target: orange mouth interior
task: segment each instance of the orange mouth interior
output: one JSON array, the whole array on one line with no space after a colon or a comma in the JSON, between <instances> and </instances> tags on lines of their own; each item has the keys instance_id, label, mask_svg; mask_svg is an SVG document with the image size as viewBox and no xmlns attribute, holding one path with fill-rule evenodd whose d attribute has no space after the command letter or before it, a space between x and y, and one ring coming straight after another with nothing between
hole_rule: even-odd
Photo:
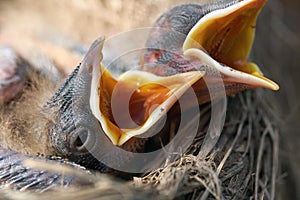
<instances>
[{"instance_id":1,"label":"orange mouth interior","mask_svg":"<svg viewBox=\"0 0 300 200\"><path fill-rule=\"evenodd\" d=\"M210 56L219 62L240 71L255 75L263 75L259 69L255 64L247 61L254 41L256 21L259 14L266 1L267 0L245 0L234 5L224 9L214 11L203 17L193 28L190 32L184 46L184 50L200 45Z\"/></svg>"},{"instance_id":2,"label":"orange mouth interior","mask_svg":"<svg viewBox=\"0 0 300 200\"><path fill-rule=\"evenodd\" d=\"M105 128L107 134L113 142L115 144L120 145L127 141L130 138L136 135L139 135L146 131L160 119L173 105L188 88L203 76L203 72L189 72L167 77L159 77L148 72L134 71L127 72L121 75L118 80L114 79L108 70L103 69L103 72L100 78L98 90L99 98L99 108L102 118L100 121Z\"/></svg>"},{"instance_id":3,"label":"orange mouth interior","mask_svg":"<svg viewBox=\"0 0 300 200\"><path fill-rule=\"evenodd\" d=\"M112 124L120 129L130 129L137 128L143 125L153 110L155 109L174 93L168 88L156 83L151 83L144 85L140 87L135 87L123 81L119 82L115 80L108 78L112 81L103 83L102 89L99 89L101 101L99 106L102 112ZM117 119L116 121L113 115L112 107L113 105L114 113L118 113ZM107 80L108 73L104 73L102 80ZM124 100L129 98L128 105L124 104ZM130 118L125 114L130 113Z\"/></svg>"}]
</instances>

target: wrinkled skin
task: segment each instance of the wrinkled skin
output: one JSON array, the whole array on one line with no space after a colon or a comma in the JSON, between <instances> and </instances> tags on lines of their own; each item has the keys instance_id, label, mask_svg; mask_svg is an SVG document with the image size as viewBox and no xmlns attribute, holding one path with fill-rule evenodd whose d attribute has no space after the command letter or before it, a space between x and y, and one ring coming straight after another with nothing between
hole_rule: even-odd
<instances>
[{"instance_id":1,"label":"wrinkled skin","mask_svg":"<svg viewBox=\"0 0 300 200\"><path fill-rule=\"evenodd\" d=\"M79 179L75 178L76 177L66 175L64 176L58 173L38 170L39 169L30 169L21 162L28 159L33 159L37 161L42 161L46 162L50 160L53 162L57 161L62 163L66 161L52 158L36 157L19 153L6 149L0 148L0 185L11 185L12 188L16 190L31 190L36 192L40 192L45 191L54 187L73 185L78 185L82 184ZM68 165L74 167L78 167L78 166L68 163Z\"/></svg>"},{"instance_id":2,"label":"wrinkled skin","mask_svg":"<svg viewBox=\"0 0 300 200\"><path fill-rule=\"evenodd\" d=\"M239 2L237 1L226 1L222 2L218 2L202 5L191 4L178 6L166 12L155 22L154 26L159 28L153 28L145 45L150 48L145 52L144 61L144 70L163 76L195 70L201 70L205 67L198 61L192 58L187 58L182 56L182 46L186 36L195 24L205 15L215 10L225 8ZM171 31L162 31L161 28L168 30L173 30ZM160 50L168 48L168 51ZM194 62L194 66L190 64ZM151 49L152 47L156 49Z\"/></svg>"}]
</instances>

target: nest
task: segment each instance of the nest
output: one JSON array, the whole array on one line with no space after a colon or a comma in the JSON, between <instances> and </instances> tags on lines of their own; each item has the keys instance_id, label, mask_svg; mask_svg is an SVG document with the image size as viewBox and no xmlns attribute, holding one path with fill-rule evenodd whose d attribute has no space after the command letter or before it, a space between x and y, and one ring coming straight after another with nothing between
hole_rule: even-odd
<instances>
[{"instance_id":1,"label":"nest","mask_svg":"<svg viewBox=\"0 0 300 200\"><path fill-rule=\"evenodd\" d=\"M218 141L209 154L203 154L201 148L205 142L206 130L206 123L202 121L201 130L187 152L178 152L180 158L172 162L166 161L165 166L155 170L141 177L136 177L130 181L120 180L104 174L93 174L88 171L61 164L60 165L29 160L25 163L30 167L43 170L49 170L73 176L80 180L81 184L68 187L63 186L41 193L37 193L30 191L21 192L12 190L8 187L0 190L0 199L52 199L55 195L55 199L193 199L274 199L277 176L278 160L278 127L274 122L273 109L269 107L263 90L247 91L228 98L228 103L226 123ZM149 3L137 1L90 1L92 9L83 10L89 13L75 12L77 7L73 8L74 14L69 16L76 19L74 25L66 23L73 20L58 20L62 26L55 27L66 35L71 35L76 39L88 43L99 35L99 30L92 27L100 27L104 34L109 34L143 26L150 26L156 18L165 8L173 6L174 1L166 1L157 3ZM47 4L46 8L54 11L48 13L51 19L58 13L58 8ZM21 9L8 9L1 7L6 16L8 11L13 10L12 16L18 16ZM206 120L210 119L210 105L204 105L202 110L206 112ZM27 34L22 31L16 31L17 37L12 37L10 31L8 35L14 40L24 38L28 41L28 37L19 37L19 32ZM99 15L99 7L107 18L98 19ZM25 22L26 28L32 23L33 19L39 19L30 15L30 23ZM6 20L9 25L14 25L13 29L18 30L12 20ZM22 6L29 7L33 3L28 1ZM56 63L66 66L70 66L60 62L59 58ZM59 10L64 14L67 7ZM5 27L4 20L2 20L3 31ZM93 21L93 26L85 26ZM80 61L76 60L74 67ZM81 17L75 18L76 13ZM262 37L264 41L269 37ZM119 13L114 16L110 13ZM281 56L272 56L272 59ZM38 10L44 10L37 6ZM145 24L146 20L151 21ZM24 43L19 42L23 47ZM49 1L48 4L54 3ZM137 7L141 9L133 9Z\"/></svg>"},{"instance_id":2,"label":"nest","mask_svg":"<svg viewBox=\"0 0 300 200\"><path fill-rule=\"evenodd\" d=\"M71 167L62 165L52 164L28 160L27 165L34 168L59 172L65 174L74 176L80 180L81 184L76 186L56 188L43 193L23 192L19 192L6 189L0 191L1 197L5 199L47 199L54 196L58 199L102 199L189 199L274 199L277 174L278 160L278 130L273 121L272 109L262 99L263 92L260 90L246 91L228 99L226 122L223 130L217 143L209 154L204 156L201 146L206 145L210 145L204 139L206 135L205 125L201 128L191 147L174 162L166 162L164 167L154 170L142 177L136 177L130 181L125 181L114 178L104 174L94 174ZM203 105L204 111L206 116L210 115L209 105Z\"/></svg>"}]
</instances>

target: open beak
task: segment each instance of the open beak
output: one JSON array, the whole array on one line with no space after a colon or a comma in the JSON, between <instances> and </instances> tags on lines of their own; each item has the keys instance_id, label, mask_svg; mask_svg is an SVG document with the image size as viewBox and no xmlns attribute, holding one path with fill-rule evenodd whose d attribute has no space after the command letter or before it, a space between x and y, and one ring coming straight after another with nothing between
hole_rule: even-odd
<instances>
[{"instance_id":1,"label":"open beak","mask_svg":"<svg viewBox=\"0 0 300 200\"><path fill-rule=\"evenodd\" d=\"M166 77L161 77L148 72L138 71L127 71L115 79L107 69L101 63L103 41L93 44L87 58L96 60L88 62L93 64L89 70L92 74L90 98L90 107L93 114L98 120L101 127L104 132L114 145L122 145L130 139L143 134L149 134L149 131L153 131L153 128L185 92L196 82L203 77L204 72L196 71L188 72Z\"/></svg>"},{"instance_id":2,"label":"open beak","mask_svg":"<svg viewBox=\"0 0 300 200\"><path fill-rule=\"evenodd\" d=\"M262 8L266 2L266 0L243 0L233 5L223 9L216 10L202 17L190 31L183 45L184 55L198 58L202 62L220 72L225 85L240 84L249 88L255 88L259 87L268 88L274 90L278 90L279 86L275 83L264 76L258 66L254 63L247 61L252 47L255 33L256 19Z\"/></svg>"},{"instance_id":3,"label":"open beak","mask_svg":"<svg viewBox=\"0 0 300 200\"><path fill-rule=\"evenodd\" d=\"M187 72L180 73L170 76L158 76L152 73L143 71L128 71L120 75L116 80L101 62L102 56L101 52L103 41L92 46L92 53L90 57L92 66L88 71L92 73L90 103L90 107L93 114L97 119L103 131L114 145L120 146L132 138L142 135L147 135L151 133L169 110L177 101L191 86L201 88L202 77L209 76L214 79L212 73L194 70ZM185 55L195 57L203 63L221 74L221 79L225 85L238 85L241 89L234 88L232 93L248 88L262 87L274 90L278 90L279 86L272 81L264 77L258 66L253 63L247 61L252 45L254 37L256 19L266 0L245 0L223 9L216 10L202 17L189 33L183 45L183 51Z\"/></svg>"}]
</instances>

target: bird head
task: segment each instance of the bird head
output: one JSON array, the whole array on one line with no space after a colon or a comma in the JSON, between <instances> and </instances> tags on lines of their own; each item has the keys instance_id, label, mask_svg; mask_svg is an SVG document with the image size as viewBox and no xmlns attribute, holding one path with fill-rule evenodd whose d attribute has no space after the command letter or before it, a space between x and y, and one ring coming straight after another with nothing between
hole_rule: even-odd
<instances>
[{"instance_id":1,"label":"bird head","mask_svg":"<svg viewBox=\"0 0 300 200\"><path fill-rule=\"evenodd\" d=\"M144 70L163 76L184 72L198 70L204 71L206 79L202 79L195 84L194 88L199 95L199 102L202 103L212 100L207 89L220 88L220 83L224 86L227 94L232 94L246 89L259 88L267 88L273 90L278 90L279 86L274 82L264 76L258 65L252 62L248 61L254 39L257 18L261 10L265 4L267 0L244 0L240 1L229 1L217 2L204 5L196 5L192 4L179 6L172 9L163 14L157 21L151 33L147 42L147 46L150 47L145 53L143 62L144 66ZM172 49L174 52L165 51L165 49ZM217 80L222 79L222 81Z\"/></svg>"}]
</instances>

